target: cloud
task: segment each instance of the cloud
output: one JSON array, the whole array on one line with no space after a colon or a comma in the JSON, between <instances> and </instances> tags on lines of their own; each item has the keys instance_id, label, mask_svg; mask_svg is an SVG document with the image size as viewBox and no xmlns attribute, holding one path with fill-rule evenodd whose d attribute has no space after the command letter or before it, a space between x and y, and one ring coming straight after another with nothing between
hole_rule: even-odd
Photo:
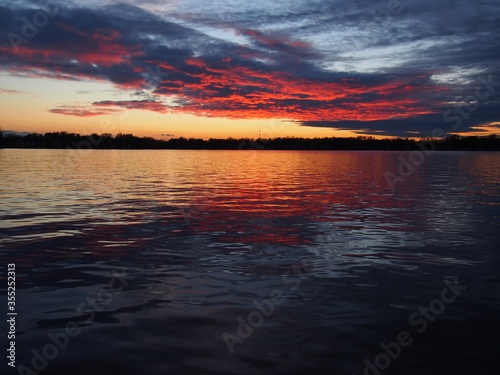
<instances>
[{"instance_id":1,"label":"cloud","mask_svg":"<svg viewBox=\"0 0 500 375\"><path fill-rule=\"evenodd\" d=\"M464 109L464 105L461 105L449 108L440 113L413 116L408 118L398 118L367 121L304 121L299 123L304 126L330 128L341 130L350 130L362 134L370 134L390 136L411 137L427 137L436 134L448 135L467 132L476 133L486 132L485 128L499 128L498 123L498 106L499 100L488 103L480 103L477 109L472 111Z\"/></svg>"},{"instance_id":2,"label":"cloud","mask_svg":"<svg viewBox=\"0 0 500 375\"><path fill-rule=\"evenodd\" d=\"M167 113L168 107L161 103L156 101L146 100L140 100L118 101L107 100L103 101L94 102L90 105L63 105L56 108L49 109L49 112L58 114L81 117L89 117L113 114L123 111L123 109L138 110L145 110L162 113Z\"/></svg>"},{"instance_id":3,"label":"cloud","mask_svg":"<svg viewBox=\"0 0 500 375\"><path fill-rule=\"evenodd\" d=\"M157 101L143 100L118 101L111 101L107 100L109 101L104 101L94 102L92 106L105 107L116 107L130 109L142 110L146 110L156 112L165 113L169 107Z\"/></svg>"},{"instance_id":4,"label":"cloud","mask_svg":"<svg viewBox=\"0 0 500 375\"><path fill-rule=\"evenodd\" d=\"M27 93L25 91L17 90L10 89L0 88L0 94L23 94Z\"/></svg>"},{"instance_id":5,"label":"cloud","mask_svg":"<svg viewBox=\"0 0 500 375\"><path fill-rule=\"evenodd\" d=\"M457 106L473 93L479 77L491 75L500 81L500 4L493 0L459 3L447 0L437 3L426 0L326 2L307 1L232 3L221 1L213 4L190 0L183 2L169 2L167 7L157 1L121 3L109 2L76 7L65 5L29 38L22 19L33 20L39 2L22 1L15 4L0 2L0 69L14 75L109 82L143 100L102 101L83 106L59 106L50 112L76 116L97 116L124 109L146 110L162 113L179 112L208 117L241 118L276 118L289 119L305 126L330 127L374 134L403 135L412 134L427 135L437 126L443 127L443 113ZM498 96L495 91L460 123L461 131L471 131L476 127L500 120ZM13 34L25 40L12 47Z\"/></svg>"},{"instance_id":6,"label":"cloud","mask_svg":"<svg viewBox=\"0 0 500 375\"><path fill-rule=\"evenodd\" d=\"M88 106L80 105L63 105L56 108L49 109L48 111L55 114L59 114L80 117L90 117L106 115L113 114L120 111L116 109L111 108L101 109L96 109Z\"/></svg>"}]
</instances>

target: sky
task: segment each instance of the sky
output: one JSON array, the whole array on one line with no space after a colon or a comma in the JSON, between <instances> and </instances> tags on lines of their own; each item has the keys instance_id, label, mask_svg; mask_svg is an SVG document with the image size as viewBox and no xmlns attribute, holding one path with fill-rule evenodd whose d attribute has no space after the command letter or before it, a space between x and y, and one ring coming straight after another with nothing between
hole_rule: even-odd
<instances>
[{"instance_id":1,"label":"sky","mask_svg":"<svg viewBox=\"0 0 500 375\"><path fill-rule=\"evenodd\" d=\"M148 0L118 1L0 0L0 126L3 130L38 132L65 131L83 134L98 133L130 133L158 138L181 137L211 138L242 137L281 137L286 136L317 137L332 136L423 137L447 135L486 135L500 132L500 2L496 0L358 0L343 1L295 0L254 1Z\"/></svg>"}]
</instances>

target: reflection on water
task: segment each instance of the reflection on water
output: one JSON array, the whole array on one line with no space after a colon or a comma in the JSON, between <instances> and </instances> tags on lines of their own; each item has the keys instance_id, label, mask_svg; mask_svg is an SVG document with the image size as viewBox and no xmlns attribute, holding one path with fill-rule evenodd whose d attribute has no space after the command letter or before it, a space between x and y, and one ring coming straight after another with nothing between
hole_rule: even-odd
<instances>
[{"instance_id":1,"label":"reflection on water","mask_svg":"<svg viewBox=\"0 0 500 375\"><path fill-rule=\"evenodd\" d=\"M492 333L500 328L497 318L500 311L499 255L496 247L500 225L500 155L493 153L436 153L392 193L383 172L397 170L399 153L383 152L192 151L0 150L1 252L4 263L17 263L17 362L30 366L34 348L41 351L53 335L73 321L81 331L41 372L51 374L138 374L194 373L199 374L360 374L365 370L364 358L372 358L380 352L380 343L392 341L400 331L409 329L408 316L441 295L444 277L456 277L469 287L383 374L445 374L488 373L497 364L493 349L500 343ZM248 337L235 344L232 355L222 334L237 334L239 317L245 320L260 304L270 301L273 291L279 291L282 298ZM123 286L110 295L108 284Z\"/></svg>"}]
</instances>

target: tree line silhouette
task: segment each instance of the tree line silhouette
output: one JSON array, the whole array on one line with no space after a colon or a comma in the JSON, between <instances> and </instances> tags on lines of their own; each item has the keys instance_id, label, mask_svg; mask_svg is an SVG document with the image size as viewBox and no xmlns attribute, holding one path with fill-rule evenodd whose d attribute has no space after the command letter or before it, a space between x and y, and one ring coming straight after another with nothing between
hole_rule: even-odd
<instances>
[{"instance_id":1,"label":"tree line silhouette","mask_svg":"<svg viewBox=\"0 0 500 375\"><path fill-rule=\"evenodd\" d=\"M424 148L428 149L466 151L500 151L500 137L493 135L484 137L472 136L463 137L454 135L442 139L428 138L423 138L417 141L409 138L395 138L377 139L368 136L348 137L303 138L295 137L281 137L269 139L234 138L218 139L212 138L208 140L180 137L167 140L160 140L150 137L138 137L131 134L118 134L114 136L108 133L100 134L83 135L65 132L51 132L43 134L31 133L26 135L4 134L0 133L0 147L7 148L37 148L60 149L181 149L214 150L260 149L273 150L415 150Z\"/></svg>"}]
</instances>

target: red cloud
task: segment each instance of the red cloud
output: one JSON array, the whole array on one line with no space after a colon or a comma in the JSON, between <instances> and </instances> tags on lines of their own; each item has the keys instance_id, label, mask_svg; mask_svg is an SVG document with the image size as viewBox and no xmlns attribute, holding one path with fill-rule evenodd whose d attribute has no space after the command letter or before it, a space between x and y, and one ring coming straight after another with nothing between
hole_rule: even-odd
<instances>
[{"instance_id":1,"label":"red cloud","mask_svg":"<svg viewBox=\"0 0 500 375\"><path fill-rule=\"evenodd\" d=\"M81 106L74 105L76 106L61 106L57 108L50 109L49 112L57 114L61 114L65 115L81 117L89 117L105 115L112 114L119 111L115 109L102 109L104 110L99 109L97 110L91 107Z\"/></svg>"},{"instance_id":2,"label":"red cloud","mask_svg":"<svg viewBox=\"0 0 500 375\"><path fill-rule=\"evenodd\" d=\"M144 110L163 113L167 111L168 107L161 103L156 101L142 100L133 100L129 101L102 101L93 103L94 106L103 107L117 107L129 109Z\"/></svg>"},{"instance_id":3,"label":"red cloud","mask_svg":"<svg viewBox=\"0 0 500 375\"><path fill-rule=\"evenodd\" d=\"M76 105L65 105L49 110L49 112L59 114L81 117L89 117L113 114L121 111L125 109L145 110L162 113L167 112L168 107L161 103L156 101L142 100L132 100L130 101L101 101L92 103L92 106Z\"/></svg>"},{"instance_id":4,"label":"red cloud","mask_svg":"<svg viewBox=\"0 0 500 375\"><path fill-rule=\"evenodd\" d=\"M201 59L197 58L191 58L189 59L185 60L186 64L194 66L201 68L205 68L206 66L205 62Z\"/></svg>"},{"instance_id":5,"label":"red cloud","mask_svg":"<svg viewBox=\"0 0 500 375\"><path fill-rule=\"evenodd\" d=\"M64 36L65 40L72 40L66 43L55 40L48 43L37 43L42 37L36 38L32 41L18 44L15 49L0 45L0 50L4 61L13 59L17 62L12 68L13 70L25 67L29 70L35 68L51 73L59 66L63 67L65 73L73 74L72 70L78 71L89 65L94 68L103 67L111 67L123 64L130 64L132 58L142 55L141 47L134 45L129 45L123 40L119 31L111 29L97 29L86 32L59 21L56 25L56 30ZM87 75L95 78L97 74L89 71Z\"/></svg>"},{"instance_id":6,"label":"red cloud","mask_svg":"<svg viewBox=\"0 0 500 375\"><path fill-rule=\"evenodd\" d=\"M29 44L25 46L19 46L17 55L24 60L33 61L37 63L45 62L60 63L62 62L80 64L94 64L98 66L109 66L121 64L129 61L130 56L139 53L128 48L128 47L115 43L102 42L104 43L96 43L90 46L83 46L79 45L73 46L67 49L55 48L39 48L33 47Z\"/></svg>"},{"instance_id":7,"label":"red cloud","mask_svg":"<svg viewBox=\"0 0 500 375\"><path fill-rule=\"evenodd\" d=\"M347 79L331 82L296 77L292 74L276 71L260 71L254 68L226 64L219 66L211 66L198 58L186 60L187 65L203 67L202 71L195 73L183 73L178 69L184 76L196 77L196 80L173 79L162 83L155 93L166 95L176 95L181 99L180 104L175 110L181 112L188 112L202 116L234 118L286 118L300 121L337 120L354 120L363 121L380 120L395 117L403 118L432 113L428 106L418 99L420 93L437 89L433 86L422 84L409 84L398 81L370 85L354 79Z\"/></svg>"}]
</instances>

